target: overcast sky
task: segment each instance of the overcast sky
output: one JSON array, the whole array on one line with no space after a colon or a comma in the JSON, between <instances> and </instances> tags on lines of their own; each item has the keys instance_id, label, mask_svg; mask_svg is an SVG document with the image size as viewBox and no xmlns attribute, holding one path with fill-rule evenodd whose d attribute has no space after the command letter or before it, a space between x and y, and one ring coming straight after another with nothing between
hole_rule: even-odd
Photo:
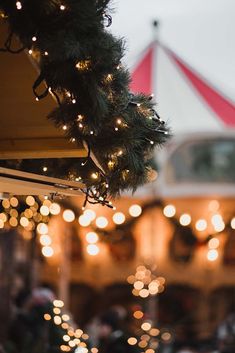
<instances>
[{"instance_id":1,"label":"overcast sky","mask_svg":"<svg viewBox=\"0 0 235 353\"><path fill-rule=\"evenodd\" d=\"M127 52L125 60L129 67L133 66L142 51L151 41L153 37L153 30L151 24L154 19L158 19L160 23L159 36L162 41L193 67L203 75L222 91L235 101L235 0L113 0L113 6L115 9L113 16L113 22L111 30L115 34L126 38L127 48Z\"/></svg>"}]
</instances>

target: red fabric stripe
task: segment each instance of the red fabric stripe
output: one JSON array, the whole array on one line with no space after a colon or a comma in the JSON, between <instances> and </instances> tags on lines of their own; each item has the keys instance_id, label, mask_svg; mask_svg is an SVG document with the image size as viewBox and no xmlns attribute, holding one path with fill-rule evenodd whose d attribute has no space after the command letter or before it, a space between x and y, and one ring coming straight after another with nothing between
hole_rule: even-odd
<instances>
[{"instance_id":1,"label":"red fabric stripe","mask_svg":"<svg viewBox=\"0 0 235 353\"><path fill-rule=\"evenodd\" d=\"M206 101L211 108L220 118L227 126L234 127L235 125L235 105L220 94L214 89L204 80L201 78L194 72L181 60L173 53L167 49L166 50L170 56L178 66L183 72L195 88L199 93Z\"/></svg>"},{"instance_id":2,"label":"red fabric stripe","mask_svg":"<svg viewBox=\"0 0 235 353\"><path fill-rule=\"evenodd\" d=\"M153 60L154 48L152 45L147 51L144 56L143 58L138 65L137 65L132 74L132 80L130 86L130 90L135 93L137 93L152 94L153 86L152 82L153 74Z\"/></svg>"}]
</instances>

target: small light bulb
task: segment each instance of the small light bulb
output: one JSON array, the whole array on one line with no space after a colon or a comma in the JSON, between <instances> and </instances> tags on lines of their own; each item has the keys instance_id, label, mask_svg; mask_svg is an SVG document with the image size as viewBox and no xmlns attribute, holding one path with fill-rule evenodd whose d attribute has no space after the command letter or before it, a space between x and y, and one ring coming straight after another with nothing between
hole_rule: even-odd
<instances>
[{"instance_id":1,"label":"small light bulb","mask_svg":"<svg viewBox=\"0 0 235 353\"><path fill-rule=\"evenodd\" d=\"M75 104L76 103L76 99L72 99L72 103Z\"/></svg>"},{"instance_id":2,"label":"small light bulb","mask_svg":"<svg viewBox=\"0 0 235 353\"><path fill-rule=\"evenodd\" d=\"M90 135L93 135L94 133L94 131L90 131Z\"/></svg>"},{"instance_id":3,"label":"small light bulb","mask_svg":"<svg viewBox=\"0 0 235 353\"><path fill-rule=\"evenodd\" d=\"M37 101L39 101L39 98L37 97L34 99Z\"/></svg>"},{"instance_id":4,"label":"small light bulb","mask_svg":"<svg viewBox=\"0 0 235 353\"><path fill-rule=\"evenodd\" d=\"M152 139L150 142L151 145L154 145L154 141Z\"/></svg>"},{"instance_id":5,"label":"small light bulb","mask_svg":"<svg viewBox=\"0 0 235 353\"><path fill-rule=\"evenodd\" d=\"M121 119L117 119L116 123L117 121L117 125L118 123L119 125L123 122L122 121Z\"/></svg>"},{"instance_id":6,"label":"small light bulb","mask_svg":"<svg viewBox=\"0 0 235 353\"><path fill-rule=\"evenodd\" d=\"M60 5L60 10L63 11L64 11L66 7L64 5Z\"/></svg>"},{"instance_id":7,"label":"small light bulb","mask_svg":"<svg viewBox=\"0 0 235 353\"><path fill-rule=\"evenodd\" d=\"M33 40L35 42L37 39L36 35L35 37L34 35L32 38L32 42Z\"/></svg>"},{"instance_id":8,"label":"small light bulb","mask_svg":"<svg viewBox=\"0 0 235 353\"><path fill-rule=\"evenodd\" d=\"M83 128L83 124L81 123L79 123L79 128Z\"/></svg>"},{"instance_id":9,"label":"small light bulb","mask_svg":"<svg viewBox=\"0 0 235 353\"><path fill-rule=\"evenodd\" d=\"M98 174L96 173L92 173L91 176L93 179L98 179Z\"/></svg>"},{"instance_id":10,"label":"small light bulb","mask_svg":"<svg viewBox=\"0 0 235 353\"><path fill-rule=\"evenodd\" d=\"M46 50L44 53L45 56L48 56L48 52Z\"/></svg>"},{"instance_id":11,"label":"small light bulb","mask_svg":"<svg viewBox=\"0 0 235 353\"><path fill-rule=\"evenodd\" d=\"M63 125L62 129L65 130L67 130L67 126L65 125Z\"/></svg>"},{"instance_id":12,"label":"small light bulb","mask_svg":"<svg viewBox=\"0 0 235 353\"><path fill-rule=\"evenodd\" d=\"M118 131L119 130L116 126L115 129L115 131Z\"/></svg>"},{"instance_id":13,"label":"small light bulb","mask_svg":"<svg viewBox=\"0 0 235 353\"><path fill-rule=\"evenodd\" d=\"M73 138L72 137L71 142L75 142L76 140L77 139Z\"/></svg>"},{"instance_id":14,"label":"small light bulb","mask_svg":"<svg viewBox=\"0 0 235 353\"><path fill-rule=\"evenodd\" d=\"M22 5L20 1L18 1L17 0L16 5L17 10L21 10L22 9Z\"/></svg>"},{"instance_id":15,"label":"small light bulb","mask_svg":"<svg viewBox=\"0 0 235 353\"><path fill-rule=\"evenodd\" d=\"M47 166L43 167L43 171L45 172L49 169L46 167Z\"/></svg>"},{"instance_id":16,"label":"small light bulb","mask_svg":"<svg viewBox=\"0 0 235 353\"><path fill-rule=\"evenodd\" d=\"M139 103L137 103L137 107L140 107L142 105Z\"/></svg>"},{"instance_id":17,"label":"small light bulb","mask_svg":"<svg viewBox=\"0 0 235 353\"><path fill-rule=\"evenodd\" d=\"M33 52L32 49L31 49L28 51L28 52L30 56Z\"/></svg>"}]
</instances>

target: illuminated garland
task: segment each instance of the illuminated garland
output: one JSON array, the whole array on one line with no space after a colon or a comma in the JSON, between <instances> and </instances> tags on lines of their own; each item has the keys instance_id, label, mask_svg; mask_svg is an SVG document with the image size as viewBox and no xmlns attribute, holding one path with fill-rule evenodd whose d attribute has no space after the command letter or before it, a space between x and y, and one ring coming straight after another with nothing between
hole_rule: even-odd
<instances>
[{"instance_id":1,"label":"illuminated garland","mask_svg":"<svg viewBox=\"0 0 235 353\"><path fill-rule=\"evenodd\" d=\"M142 94L134 95L130 93L129 88L130 79L128 71L122 66L121 61L124 54L124 45L122 40L117 39L104 29L111 24L111 17L107 12L108 0L99 0L95 1L81 0L26 0L20 1L10 0L0 0L0 6L9 24L10 33L1 51L16 53L26 50L37 60L41 74L32 86L37 101L46 97L49 93L57 99L58 107L48 115L58 128L62 129L72 143L82 143L87 150L87 158L80 163L72 161L72 173L67 169L67 174L73 174L77 178L83 173L86 177L82 179L86 186L86 201L108 205L107 196L115 196L125 189L135 190L139 186L149 180L149 175L151 171L150 162L154 148L165 142L169 134L168 128L155 111L151 96L147 96ZM22 45L20 48L12 49L12 39L14 34L18 36ZM58 165L55 170L59 174L65 174ZM47 88L39 93L43 81ZM34 166L39 162L33 161Z\"/></svg>"}]
</instances>

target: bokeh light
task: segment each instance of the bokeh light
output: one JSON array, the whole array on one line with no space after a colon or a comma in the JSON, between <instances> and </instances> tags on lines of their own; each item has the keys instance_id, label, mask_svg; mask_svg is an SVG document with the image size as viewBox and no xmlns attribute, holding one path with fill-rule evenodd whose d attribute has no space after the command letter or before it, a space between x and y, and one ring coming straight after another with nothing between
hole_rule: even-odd
<instances>
[{"instance_id":1,"label":"bokeh light","mask_svg":"<svg viewBox=\"0 0 235 353\"><path fill-rule=\"evenodd\" d=\"M97 227L102 229L106 227L107 227L108 223L108 221L106 217L101 216L96 219L96 223Z\"/></svg>"},{"instance_id":2,"label":"bokeh light","mask_svg":"<svg viewBox=\"0 0 235 353\"><path fill-rule=\"evenodd\" d=\"M79 223L82 227L86 227L90 225L91 221L89 217L88 217L84 214L83 214L79 217L78 221Z\"/></svg>"},{"instance_id":3,"label":"bokeh light","mask_svg":"<svg viewBox=\"0 0 235 353\"><path fill-rule=\"evenodd\" d=\"M118 225L119 225L125 222L125 215L121 212L116 212L113 216L113 222Z\"/></svg>"},{"instance_id":4,"label":"bokeh light","mask_svg":"<svg viewBox=\"0 0 235 353\"><path fill-rule=\"evenodd\" d=\"M215 249L210 249L207 254L207 258L209 262L210 261L212 262L216 260L217 260L218 256L218 251Z\"/></svg>"},{"instance_id":5,"label":"bokeh light","mask_svg":"<svg viewBox=\"0 0 235 353\"><path fill-rule=\"evenodd\" d=\"M142 209L140 205L135 204L133 205L129 208L129 214L133 217L137 217L141 215L142 211Z\"/></svg>"},{"instance_id":6,"label":"bokeh light","mask_svg":"<svg viewBox=\"0 0 235 353\"><path fill-rule=\"evenodd\" d=\"M46 257L52 257L54 253L54 251L52 247L48 246L44 246L42 249L42 254Z\"/></svg>"},{"instance_id":7,"label":"bokeh light","mask_svg":"<svg viewBox=\"0 0 235 353\"><path fill-rule=\"evenodd\" d=\"M94 243L98 242L99 238L97 234L98 233L92 232L88 232L86 235L86 241L91 244L96 244Z\"/></svg>"},{"instance_id":8,"label":"bokeh light","mask_svg":"<svg viewBox=\"0 0 235 353\"><path fill-rule=\"evenodd\" d=\"M60 205L57 203L52 203L49 208L50 213L53 215L58 215L60 213L61 209Z\"/></svg>"},{"instance_id":9,"label":"bokeh light","mask_svg":"<svg viewBox=\"0 0 235 353\"><path fill-rule=\"evenodd\" d=\"M190 215L185 213L184 215L183 213L180 217L179 221L182 226L186 226L190 224L191 222L191 217Z\"/></svg>"},{"instance_id":10,"label":"bokeh light","mask_svg":"<svg viewBox=\"0 0 235 353\"><path fill-rule=\"evenodd\" d=\"M173 217L176 213L176 209L174 205L168 205L164 207L163 212L165 216L171 218L169 217Z\"/></svg>"},{"instance_id":11,"label":"bokeh light","mask_svg":"<svg viewBox=\"0 0 235 353\"><path fill-rule=\"evenodd\" d=\"M207 223L205 219L200 219L196 222L195 226L198 231L205 231L207 227Z\"/></svg>"},{"instance_id":12,"label":"bokeh light","mask_svg":"<svg viewBox=\"0 0 235 353\"><path fill-rule=\"evenodd\" d=\"M44 223L39 223L37 226L37 232L40 234L47 234L48 232L48 226Z\"/></svg>"},{"instance_id":13,"label":"bokeh light","mask_svg":"<svg viewBox=\"0 0 235 353\"><path fill-rule=\"evenodd\" d=\"M220 242L218 238L213 238L211 239L210 239L208 243L208 247L211 249L215 249L219 247Z\"/></svg>"},{"instance_id":14,"label":"bokeh light","mask_svg":"<svg viewBox=\"0 0 235 353\"><path fill-rule=\"evenodd\" d=\"M49 235L45 234L44 234L40 236L40 244L44 246L48 246L51 245L52 241Z\"/></svg>"},{"instance_id":15,"label":"bokeh light","mask_svg":"<svg viewBox=\"0 0 235 353\"><path fill-rule=\"evenodd\" d=\"M97 245L93 244L89 244L87 247L87 251L89 255L96 256L100 251L99 247Z\"/></svg>"},{"instance_id":16,"label":"bokeh light","mask_svg":"<svg viewBox=\"0 0 235 353\"><path fill-rule=\"evenodd\" d=\"M89 219L91 220L89 221L91 221L95 220L96 216L96 212L94 210L88 209L84 211L84 215Z\"/></svg>"},{"instance_id":17,"label":"bokeh light","mask_svg":"<svg viewBox=\"0 0 235 353\"><path fill-rule=\"evenodd\" d=\"M63 216L64 221L69 222L69 223L74 221L75 219L75 215L73 211L69 209L66 209L65 211L64 209Z\"/></svg>"}]
</instances>

